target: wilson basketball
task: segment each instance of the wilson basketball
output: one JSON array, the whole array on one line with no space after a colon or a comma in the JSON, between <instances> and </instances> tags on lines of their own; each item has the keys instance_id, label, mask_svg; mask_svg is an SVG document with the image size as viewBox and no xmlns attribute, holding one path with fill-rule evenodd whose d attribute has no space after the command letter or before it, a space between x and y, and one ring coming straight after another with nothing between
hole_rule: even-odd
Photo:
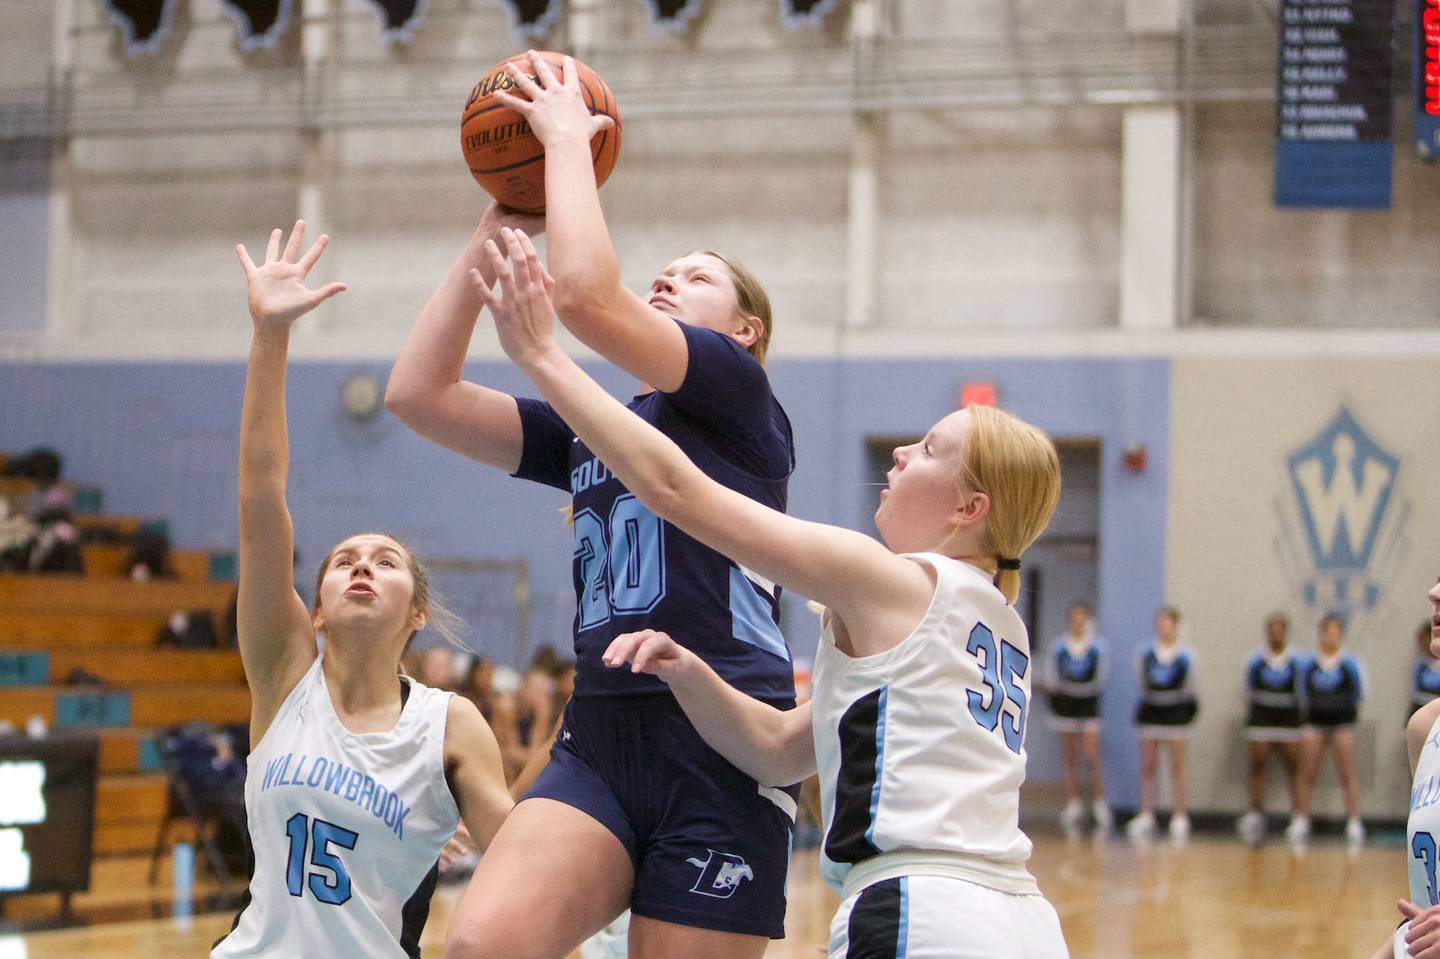
<instances>
[{"instance_id":1,"label":"wilson basketball","mask_svg":"<svg viewBox=\"0 0 1440 959\"><path fill-rule=\"evenodd\" d=\"M507 63L516 62L530 75L531 66L527 54L518 54L493 67L473 88L462 111L461 144L465 159L475 180L500 203L522 212L537 213L544 210L544 147L531 131L526 120L494 95L499 91L512 91L515 83L505 69ZM610 175L618 156L621 138L620 115L613 94L597 74L578 60L571 60L578 73L584 99L592 114L608 114L615 122L613 129L599 131L590 144L597 186L602 185ZM563 54L548 51L540 53L559 78L563 71Z\"/></svg>"}]
</instances>

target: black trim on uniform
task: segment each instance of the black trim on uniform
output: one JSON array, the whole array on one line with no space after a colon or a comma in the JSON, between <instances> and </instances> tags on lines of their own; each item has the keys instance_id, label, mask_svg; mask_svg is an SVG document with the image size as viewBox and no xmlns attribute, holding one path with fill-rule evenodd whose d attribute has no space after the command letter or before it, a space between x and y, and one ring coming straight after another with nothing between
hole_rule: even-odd
<instances>
[{"instance_id":1,"label":"black trim on uniform","mask_svg":"<svg viewBox=\"0 0 1440 959\"><path fill-rule=\"evenodd\" d=\"M399 943L401 947L411 959L420 959L421 955L419 940L427 920L432 896L438 882L439 864L438 859L402 908L402 928Z\"/></svg>"},{"instance_id":2,"label":"black trim on uniform","mask_svg":"<svg viewBox=\"0 0 1440 959\"><path fill-rule=\"evenodd\" d=\"M896 878L876 883L866 888L859 896L849 916L847 929L848 941L845 959L895 959L899 953L903 923L903 908L902 879Z\"/></svg>"},{"instance_id":3,"label":"black trim on uniform","mask_svg":"<svg viewBox=\"0 0 1440 959\"><path fill-rule=\"evenodd\" d=\"M826 856L834 863L858 863L879 854L880 850L872 844L866 835L872 825L872 805L877 772L877 729L881 696L886 690L882 687L858 699L847 708L839 721L840 761L837 777L834 817L824 845Z\"/></svg>"}]
</instances>

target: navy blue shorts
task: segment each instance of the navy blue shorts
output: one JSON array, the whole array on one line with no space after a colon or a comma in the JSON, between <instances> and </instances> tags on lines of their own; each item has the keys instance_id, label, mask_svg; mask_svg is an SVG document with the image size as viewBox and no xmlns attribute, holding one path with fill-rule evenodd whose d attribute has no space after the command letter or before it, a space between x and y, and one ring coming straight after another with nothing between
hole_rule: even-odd
<instances>
[{"instance_id":1,"label":"navy blue shorts","mask_svg":"<svg viewBox=\"0 0 1440 959\"><path fill-rule=\"evenodd\" d=\"M707 746L672 696L630 698L589 697L573 699L566 708L563 724L547 765L525 798L547 798L572 806L600 822L624 844L635 867L632 913L685 926L783 939L790 843L798 785L782 790L763 788Z\"/></svg>"}]
</instances>

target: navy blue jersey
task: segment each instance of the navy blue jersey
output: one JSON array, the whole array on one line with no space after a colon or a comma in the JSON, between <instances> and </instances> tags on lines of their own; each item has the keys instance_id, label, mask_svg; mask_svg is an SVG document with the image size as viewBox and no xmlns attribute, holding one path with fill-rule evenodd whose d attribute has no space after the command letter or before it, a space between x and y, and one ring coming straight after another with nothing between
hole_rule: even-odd
<instances>
[{"instance_id":1,"label":"navy blue jersey","mask_svg":"<svg viewBox=\"0 0 1440 959\"><path fill-rule=\"evenodd\" d=\"M1426 657L1416 659L1412 680L1412 704L1417 708L1440 696L1440 660L1434 660Z\"/></svg>"},{"instance_id":2,"label":"navy blue jersey","mask_svg":"<svg viewBox=\"0 0 1440 959\"><path fill-rule=\"evenodd\" d=\"M1324 726L1348 725L1355 722L1358 714L1358 706L1364 695L1363 673L1359 662L1348 654L1342 654L1327 665L1316 658L1307 661L1302 668L1302 689L1305 700L1307 720L1313 724Z\"/></svg>"},{"instance_id":3,"label":"navy blue jersey","mask_svg":"<svg viewBox=\"0 0 1440 959\"><path fill-rule=\"evenodd\" d=\"M525 444L517 476L571 492L574 524L573 580L577 598L575 634L576 696L637 695L669 692L658 678L605 667L599 659L615 636L644 628L663 630L705 660L723 679L752 696L779 704L794 703L794 677L788 649L779 630L779 589L650 513L604 466L545 401L518 399ZM717 332L679 324L688 345L688 365L683 383L675 393L650 392L632 400L627 407L670 438L709 477L778 511L786 508L788 479L795 465L790 422L772 392L764 368L735 341Z\"/></svg>"}]
</instances>

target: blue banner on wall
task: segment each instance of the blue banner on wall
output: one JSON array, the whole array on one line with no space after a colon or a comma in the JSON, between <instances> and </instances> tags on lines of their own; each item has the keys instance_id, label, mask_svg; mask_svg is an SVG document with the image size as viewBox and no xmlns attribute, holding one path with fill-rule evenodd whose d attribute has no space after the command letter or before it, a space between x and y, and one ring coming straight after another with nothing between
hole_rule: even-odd
<instances>
[{"instance_id":1,"label":"blue banner on wall","mask_svg":"<svg viewBox=\"0 0 1440 959\"><path fill-rule=\"evenodd\" d=\"M1393 0L1282 0L1280 11L1274 196L1277 207L1386 209L1390 206L1392 145Z\"/></svg>"},{"instance_id":2,"label":"blue banner on wall","mask_svg":"<svg viewBox=\"0 0 1440 959\"><path fill-rule=\"evenodd\" d=\"M1415 0L1414 100L1414 124L1416 149L1419 155L1430 160L1440 159L1440 0Z\"/></svg>"}]
</instances>

